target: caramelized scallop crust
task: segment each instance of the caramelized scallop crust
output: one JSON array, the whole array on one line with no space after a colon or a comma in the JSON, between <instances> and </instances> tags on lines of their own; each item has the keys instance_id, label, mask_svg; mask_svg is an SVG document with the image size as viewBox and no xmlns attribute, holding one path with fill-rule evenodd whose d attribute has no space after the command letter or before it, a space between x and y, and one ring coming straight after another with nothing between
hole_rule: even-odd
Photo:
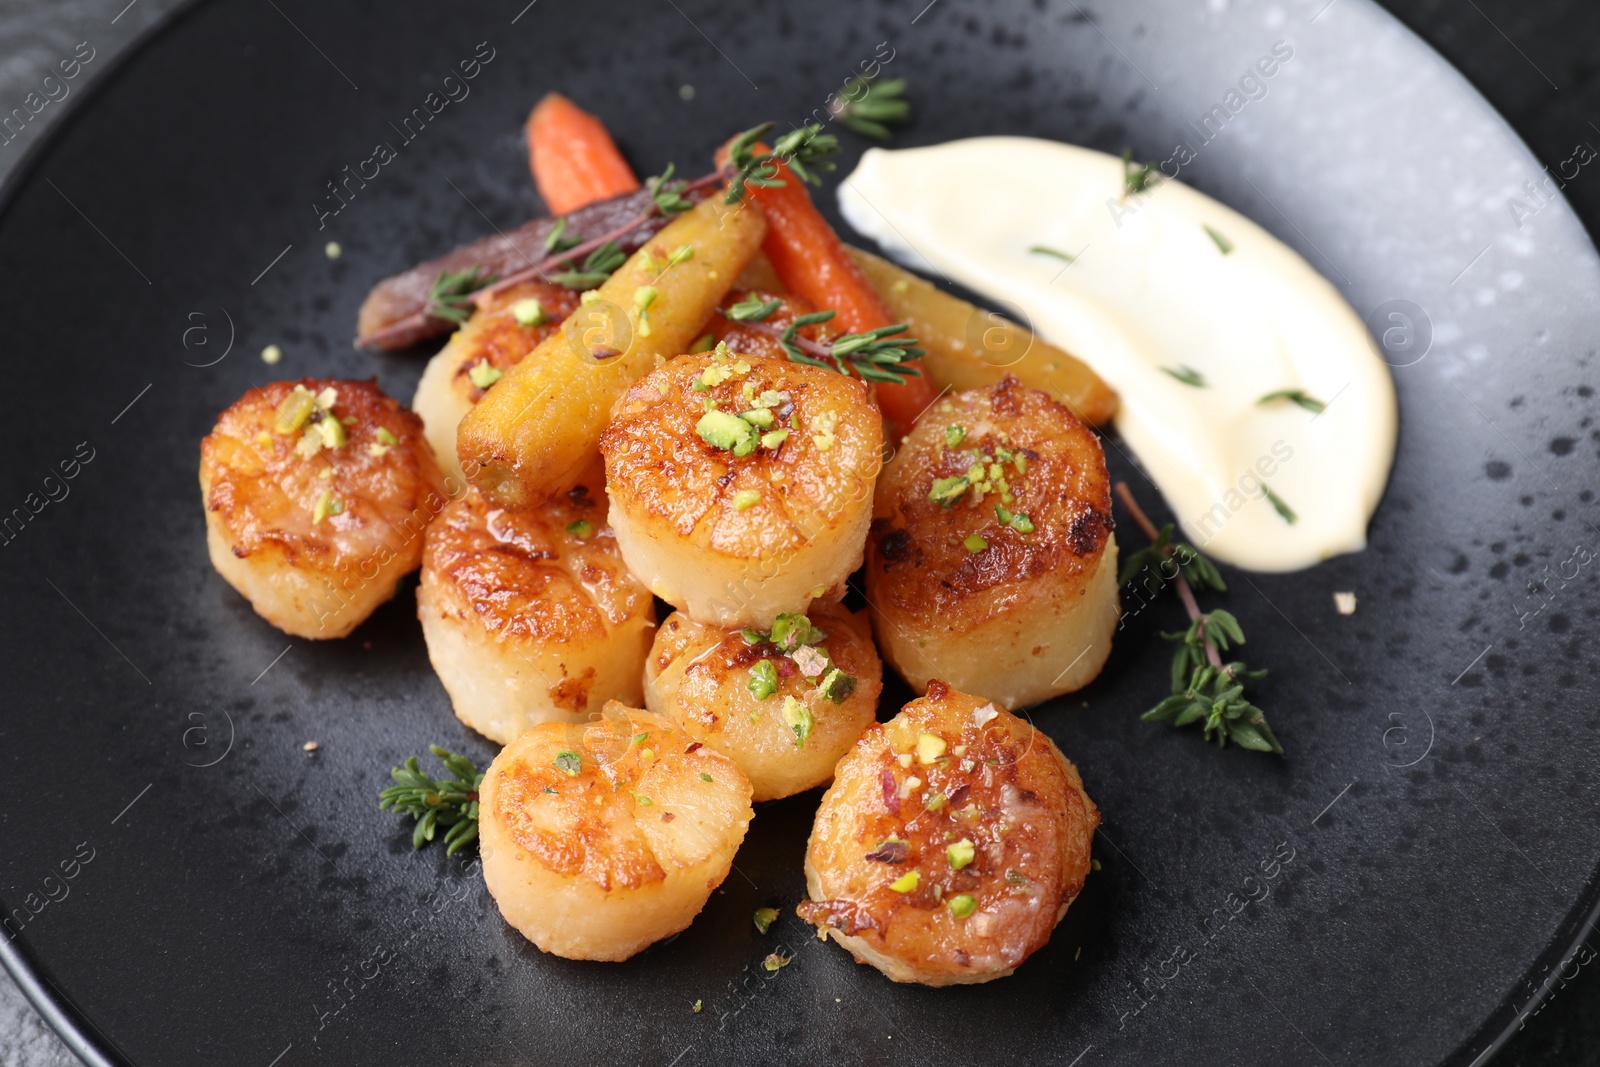
<instances>
[{"instance_id":1,"label":"caramelized scallop crust","mask_svg":"<svg viewBox=\"0 0 1600 1067\"><path fill-rule=\"evenodd\" d=\"M381 391L373 381L306 379L273 383L251 391L221 414L213 431L201 442L200 482L206 510L210 555L218 571L265 619L286 632L306 638L342 638L394 593L396 582L420 563L424 530L446 505L441 475L418 417Z\"/></svg>"},{"instance_id":2,"label":"caramelized scallop crust","mask_svg":"<svg viewBox=\"0 0 1600 1067\"><path fill-rule=\"evenodd\" d=\"M1084 884L1091 865L1091 844L1100 817L1076 770L1044 734L992 702L953 690L936 680L892 720L869 728L840 762L817 814L805 861L810 900L799 905L799 915L894 981L939 985L979 983L1007 975L1044 944Z\"/></svg>"},{"instance_id":3,"label":"caramelized scallop crust","mask_svg":"<svg viewBox=\"0 0 1600 1067\"><path fill-rule=\"evenodd\" d=\"M903 440L879 480L867 554L866 589L884 657L918 690L936 676L956 687L983 691L1011 709L1082 687L1095 677L1107 658L1119 613L1109 477L1099 439L1056 400L1009 377L993 386L967 391L938 403Z\"/></svg>"},{"instance_id":4,"label":"caramelized scallop crust","mask_svg":"<svg viewBox=\"0 0 1600 1067\"><path fill-rule=\"evenodd\" d=\"M647 590L624 567L598 497L599 477L535 509L513 512L491 505L475 487L450 504L428 532L417 602L430 657L461 721L503 745L540 721L583 721L610 699L637 704L642 698L642 672L653 635L654 603Z\"/></svg>"},{"instance_id":5,"label":"caramelized scallop crust","mask_svg":"<svg viewBox=\"0 0 1600 1067\"><path fill-rule=\"evenodd\" d=\"M752 817L750 784L730 759L689 739L662 718L612 702L598 721L585 727L547 722L531 729L507 745L490 765L480 788L480 835L484 878L505 919L542 950L572 959L620 961L687 926L726 876Z\"/></svg>"},{"instance_id":6,"label":"caramelized scallop crust","mask_svg":"<svg viewBox=\"0 0 1600 1067\"><path fill-rule=\"evenodd\" d=\"M670 719L690 736L732 757L751 781L756 801L779 799L829 782L837 761L875 717L882 670L866 618L836 604L814 604L798 631L811 641L787 651L765 635L708 626L675 612L659 628L645 670L646 703L651 710Z\"/></svg>"},{"instance_id":7,"label":"caramelized scallop crust","mask_svg":"<svg viewBox=\"0 0 1600 1067\"><path fill-rule=\"evenodd\" d=\"M611 523L628 566L653 592L698 621L724 627L767 627L779 613L804 611L810 601L838 588L859 563L871 511L871 495L881 465L882 423L862 381L831 370L724 350L676 357L635 383L619 401L600 444L605 458Z\"/></svg>"}]
</instances>

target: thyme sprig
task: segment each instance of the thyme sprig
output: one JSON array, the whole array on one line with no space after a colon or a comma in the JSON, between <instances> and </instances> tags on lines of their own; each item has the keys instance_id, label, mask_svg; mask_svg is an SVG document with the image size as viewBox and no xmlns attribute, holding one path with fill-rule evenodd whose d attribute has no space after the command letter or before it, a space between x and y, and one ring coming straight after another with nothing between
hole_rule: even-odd
<instances>
[{"instance_id":1,"label":"thyme sprig","mask_svg":"<svg viewBox=\"0 0 1600 1067\"><path fill-rule=\"evenodd\" d=\"M1237 618L1221 608L1202 613L1195 598L1195 587L1225 592L1226 586L1216 568L1187 543L1171 544L1172 526L1157 530L1136 501L1125 482L1117 482L1116 493L1151 542L1151 547L1133 554L1120 577L1124 585L1151 563L1174 563L1173 583L1191 621L1186 630L1161 635L1178 645L1171 667L1171 694L1141 716L1145 722L1171 722L1175 728L1202 723L1205 739L1224 747L1230 740L1250 750L1283 754L1282 747L1260 709L1244 698L1245 683L1265 677L1266 670L1249 670L1242 661L1225 661L1221 653L1246 642Z\"/></svg>"},{"instance_id":2,"label":"thyme sprig","mask_svg":"<svg viewBox=\"0 0 1600 1067\"><path fill-rule=\"evenodd\" d=\"M495 277L476 266L472 266L459 271L441 273L431 285L426 299L425 312L427 316L451 321L458 325L465 322L474 309L474 293L495 282Z\"/></svg>"},{"instance_id":3,"label":"thyme sprig","mask_svg":"<svg viewBox=\"0 0 1600 1067\"><path fill-rule=\"evenodd\" d=\"M1137 162L1133 159L1132 148L1124 147L1121 158L1123 162L1123 198L1149 191L1165 177L1155 161Z\"/></svg>"},{"instance_id":4,"label":"thyme sprig","mask_svg":"<svg viewBox=\"0 0 1600 1067\"><path fill-rule=\"evenodd\" d=\"M591 289L603 284L615 270L623 264L627 258L615 241L608 241L589 253L585 259L581 269L577 268L572 260L565 262L569 269L548 276L550 281L568 288L579 289Z\"/></svg>"},{"instance_id":5,"label":"thyme sprig","mask_svg":"<svg viewBox=\"0 0 1600 1067\"><path fill-rule=\"evenodd\" d=\"M728 186L726 201L729 205L739 203L748 187L764 188L781 186L785 183L778 175L778 163L783 163L801 182L820 186L819 171L832 171L836 165L827 158L838 152L838 137L822 133L820 124L812 123L795 129L777 138L770 149L758 152L756 147L761 137L774 128L775 123L766 122L739 134L728 146Z\"/></svg>"},{"instance_id":6,"label":"thyme sprig","mask_svg":"<svg viewBox=\"0 0 1600 1067\"><path fill-rule=\"evenodd\" d=\"M849 129L861 135L885 142L893 138L889 125L902 125L910 120L910 104L904 97L905 79L879 80L858 75L847 80L842 90L828 108L831 115Z\"/></svg>"},{"instance_id":7,"label":"thyme sprig","mask_svg":"<svg viewBox=\"0 0 1600 1067\"><path fill-rule=\"evenodd\" d=\"M412 838L414 848L419 849L433 840L438 827L447 827L443 840L449 856L473 844L477 840L479 823L479 790L484 776L469 759L433 744L429 749L442 763L452 777L435 780L422 773L416 757L409 757L403 766L392 768L390 773L396 784L379 792L380 810L393 810L418 820Z\"/></svg>"},{"instance_id":8,"label":"thyme sprig","mask_svg":"<svg viewBox=\"0 0 1600 1067\"><path fill-rule=\"evenodd\" d=\"M829 321L837 314L829 309L797 316L785 327L780 328L765 321L783 305L781 301L762 302L753 298L717 311L727 317L775 338L792 362L833 369L849 375L852 370L865 381L902 383L909 377L920 376L918 370L902 365L926 354L914 338L898 336L910 327L908 323L893 324L858 333L841 335L828 342L818 342L799 335L800 328Z\"/></svg>"}]
</instances>

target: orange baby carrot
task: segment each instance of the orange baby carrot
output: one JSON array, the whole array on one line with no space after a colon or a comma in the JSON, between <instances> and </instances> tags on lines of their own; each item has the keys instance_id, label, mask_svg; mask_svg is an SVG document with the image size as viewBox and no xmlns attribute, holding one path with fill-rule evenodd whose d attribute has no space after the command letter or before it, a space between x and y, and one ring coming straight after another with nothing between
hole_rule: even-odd
<instances>
[{"instance_id":1,"label":"orange baby carrot","mask_svg":"<svg viewBox=\"0 0 1600 1067\"><path fill-rule=\"evenodd\" d=\"M768 228L762 249L787 289L837 313L833 324L842 332L860 332L892 324L888 311L831 226L817 209L803 183L780 161L777 175L785 184L771 187L748 187L748 192L766 215ZM881 411L901 432L906 431L935 397L935 390L927 376L916 376L900 384L876 382L875 389ZM759 143L752 150L759 153L769 150ZM727 159L725 150L718 154L719 165Z\"/></svg>"},{"instance_id":2,"label":"orange baby carrot","mask_svg":"<svg viewBox=\"0 0 1600 1067\"><path fill-rule=\"evenodd\" d=\"M586 204L638 189L640 184L601 121L558 93L548 93L532 111L526 125L530 167L542 198L553 215L564 215Z\"/></svg>"}]
</instances>

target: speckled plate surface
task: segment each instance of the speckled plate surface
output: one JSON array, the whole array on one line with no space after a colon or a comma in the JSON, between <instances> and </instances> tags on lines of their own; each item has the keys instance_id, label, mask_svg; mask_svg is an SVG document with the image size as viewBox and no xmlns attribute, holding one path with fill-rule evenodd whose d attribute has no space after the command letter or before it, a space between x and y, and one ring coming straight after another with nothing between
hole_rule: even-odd
<instances>
[{"instance_id":1,"label":"speckled plate surface","mask_svg":"<svg viewBox=\"0 0 1600 1067\"><path fill-rule=\"evenodd\" d=\"M0 723L7 801L0 809L0 956L83 1057L96 1064L695 1063L1470 1063L1492 1047L1591 925L1600 850L1595 569L1597 256L1564 202L1523 189L1542 169L1456 73L1366 0L1296 3L912 3L835 4L407 3L214 0L191 8L90 93L12 181L0 213L0 276L5 277L0 655L9 701ZM1402 409L1400 454L1367 551L1287 577L1227 572L1253 661L1274 669L1258 693L1290 754L1268 759L1137 720L1164 688L1171 604L1132 616L1099 683L1032 714L1078 764L1104 815L1097 872L1047 948L1002 983L940 991L894 986L813 937L792 914L815 793L762 807L730 878L689 931L621 966L544 958L501 922L478 877L435 851L412 853L404 826L374 805L388 766L438 740L485 762L493 750L456 723L427 662L408 587L346 642L294 642L263 624L206 563L196 447L218 410L270 375L376 376L393 395L410 397L423 358L352 351L354 311L374 278L536 211L518 131L531 100L559 87L605 117L641 173L699 166L726 133L764 119L800 122L883 41L917 106L903 145L995 132L1041 135L1163 159L1181 139L1197 154L1184 178L1253 217L1307 255L1387 337ZM475 52L482 71L408 143L395 128ZM327 191L384 141L401 148L335 215ZM1240 80L1280 40L1294 51L1270 79ZM749 918L764 903L785 914L764 938ZM1195 127L1215 105L1230 118L1204 142ZM1154 494L1115 448L1112 472ZM1356 591L1357 614L1336 615L1331 593ZM758 965L775 948L796 958L774 975ZM272 372L255 355L270 342L287 354Z\"/></svg>"}]
</instances>

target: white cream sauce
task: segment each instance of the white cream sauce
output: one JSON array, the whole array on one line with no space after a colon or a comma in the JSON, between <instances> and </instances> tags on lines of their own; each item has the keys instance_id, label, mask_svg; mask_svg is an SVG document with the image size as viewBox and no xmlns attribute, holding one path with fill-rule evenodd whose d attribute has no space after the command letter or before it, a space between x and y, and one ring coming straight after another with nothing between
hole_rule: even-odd
<instances>
[{"instance_id":1,"label":"white cream sauce","mask_svg":"<svg viewBox=\"0 0 1600 1067\"><path fill-rule=\"evenodd\" d=\"M1248 218L1174 180L1163 180L1144 193L1125 195L1123 160L1079 147L1029 138L985 137L902 151L870 150L839 190L839 206L850 223L904 262L1014 308L1043 336L1089 363L1121 396L1116 428L1177 515L1187 537L1206 553L1251 570L1288 572L1365 546L1367 525L1386 484L1395 445L1397 414L1392 378L1359 316L1306 261ZM1289 400L1257 403L1266 394L1293 389L1326 406L1319 414ZM1167 371L1199 373L1203 388L1181 382ZM1073 262L1029 250L1041 245L1076 257Z\"/></svg>"}]
</instances>

